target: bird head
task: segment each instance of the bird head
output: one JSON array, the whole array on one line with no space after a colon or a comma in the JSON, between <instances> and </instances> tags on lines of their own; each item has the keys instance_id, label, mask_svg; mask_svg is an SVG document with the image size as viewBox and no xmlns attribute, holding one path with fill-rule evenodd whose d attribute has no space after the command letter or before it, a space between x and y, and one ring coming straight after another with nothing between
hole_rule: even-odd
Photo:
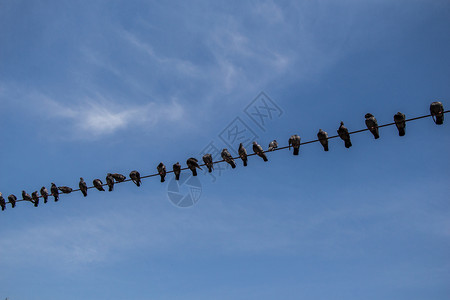
<instances>
[{"instance_id":1,"label":"bird head","mask_svg":"<svg viewBox=\"0 0 450 300\"><path fill-rule=\"evenodd\" d=\"M374 116L370 113L367 113L365 116L365 118L369 118Z\"/></svg>"}]
</instances>

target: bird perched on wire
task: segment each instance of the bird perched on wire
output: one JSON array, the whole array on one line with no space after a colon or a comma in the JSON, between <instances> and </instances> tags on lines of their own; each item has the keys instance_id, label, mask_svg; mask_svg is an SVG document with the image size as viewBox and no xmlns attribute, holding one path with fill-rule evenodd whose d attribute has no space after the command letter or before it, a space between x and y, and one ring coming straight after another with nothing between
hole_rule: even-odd
<instances>
[{"instance_id":1,"label":"bird perched on wire","mask_svg":"<svg viewBox=\"0 0 450 300\"><path fill-rule=\"evenodd\" d=\"M94 179L93 182L94 187L98 190L101 191L105 191L103 187L103 182L99 179Z\"/></svg>"},{"instance_id":2,"label":"bird perched on wire","mask_svg":"<svg viewBox=\"0 0 450 300\"><path fill-rule=\"evenodd\" d=\"M62 192L62 193L67 194L71 193L73 189L69 187L65 186L61 186L57 188Z\"/></svg>"},{"instance_id":3,"label":"bird perched on wire","mask_svg":"<svg viewBox=\"0 0 450 300\"><path fill-rule=\"evenodd\" d=\"M36 191L34 191L31 196L32 197L32 201L35 207L38 207L39 203L39 199L38 192Z\"/></svg>"},{"instance_id":4,"label":"bird perched on wire","mask_svg":"<svg viewBox=\"0 0 450 300\"><path fill-rule=\"evenodd\" d=\"M289 151L291 146L294 148L293 153L293 155L299 155L299 150L301 142L301 139L299 135L292 135L289 139Z\"/></svg>"},{"instance_id":5,"label":"bird perched on wire","mask_svg":"<svg viewBox=\"0 0 450 300\"><path fill-rule=\"evenodd\" d=\"M161 179L160 181L163 182L165 181L166 172L166 168L164 164L161 161L160 163L157 167L158 174L160 175Z\"/></svg>"},{"instance_id":6,"label":"bird perched on wire","mask_svg":"<svg viewBox=\"0 0 450 300\"><path fill-rule=\"evenodd\" d=\"M178 161L177 163L173 165L173 171L175 175L175 179L178 180L180 179L181 167L180 163Z\"/></svg>"},{"instance_id":7,"label":"bird perched on wire","mask_svg":"<svg viewBox=\"0 0 450 300\"><path fill-rule=\"evenodd\" d=\"M114 187L114 179L111 173L107 173L106 179L106 183L107 183L109 189L108 189L110 192L113 191Z\"/></svg>"},{"instance_id":8,"label":"bird perched on wire","mask_svg":"<svg viewBox=\"0 0 450 300\"><path fill-rule=\"evenodd\" d=\"M32 202L32 199L30 195L23 190L22 193L22 199L28 201Z\"/></svg>"},{"instance_id":9,"label":"bird perched on wire","mask_svg":"<svg viewBox=\"0 0 450 300\"><path fill-rule=\"evenodd\" d=\"M207 167L208 168L208 172L211 173L214 167L213 166L213 162L212 155L208 153L204 155L203 154L202 160L203 158L203 161Z\"/></svg>"},{"instance_id":10,"label":"bird perched on wire","mask_svg":"<svg viewBox=\"0 0 450 300\"><path fill-rule=\"evenodd\" d=\"M51 190L50 188L51 193L54 198L54 200L56 203L59 199L59 194L57 186L53 183L51 183Z\"/></svg>"},{"instance_id":11,"label":"bird perched on wire","mask_svg":"<svg viewBox=\"0 0 450 300\"><path fill-rule=\"evenodd\" d=\"M6 202L2 195L1 191L0 193L0 206L3 212L6 208Z\"/></svg>"},{"instance_id":12,"label":"bird perched on wire","mask_svg":"<svg viewBox=\"0 0 450 300\"><path fill-rule=\"evenodd\" d=\"M202 169L201 168L198 164L198 160L195 158L190 158L187 160L187 164L188 168L192 171L193 176L197 176L197 173L196 168Z\"/></svg>"},{"instance_id":13,"label":"bird perched on wire","mask_svg":"<svg viewBox=\"0 0 450 300\"><path fill-rule=\"evenodd\" d=\"M406 125L405 118L405 114L401 113L402 112L397 112L394 116L394 121L399 133L399 136L404 136L405 134L405 129Z\"/></svg>"},{"instance_id":14,"label":"bird perched on wire","mask_svg":"<svg viewBox=\"0 0 450 300\"><path fill-rule=\"evenodd\" d=\"M240 143L238 151L238 153L243 162L243 166L247 166L247 162L248 160L247 156L247 152L245 148L242 143Z\"/></svg>"},{"instance_id":15,"label":"bird perched on wire","mask_svg":"<svg viewBox=\"0 0 450 300\"><path fill-rule=\"evenodd\" d=\"M349 132L347 128L344 126L344 122L341 121L340 123L340 127L338 128L337 132L340 138L345 142L345 146L346 148L350 148L352 145Z\"/></svg>"},{"instance_id":16,"label":"bird perched on wire","mask_svg":"<svg viewBox=\"0 0 450 300\"><path fill-rule=\"evenodd\" d=\"M85 198L87 195L87 185L83 178L81 177L80 176L79 187L79 188Z\"/></svg>"},{"instance_id":17,"label":"bird perched on wire","mask_svg":"<svg viewBox=\"0 0 450 300\"><path fill-rule=\"evenodd\" d=\"M118 173L114 173L110 175L118 182L121 182L125 181L126 177L126 176L123 175Z\"/></svg>"},{"instance_id":18,"label":"bird perched on wire","mask_svg":"<svg viewBox=\"0 0 450 300\"><path fill-rule=\"evenodd\" d=\"M233 169L236 168L236 165L234 160L232 156L227 149L228 148L224 148L221 153L221 156L223 160L229 164L230 164Z\"/></svg>"},{"instance_id":19,"label":"bird perched on wire","mask_svg":"<svg viewBox=\"0 0 450 300\"><path fill-rule=\"evenodd\" d=\"M379 133L377 121L375 117L372 114L368 113L365 116L365 123L370 132L372 133L375 139L378 139L379 137Z\"/></svg>"},{"instance_id":20,"label":"bird perched on wire","mask_svg":"<svg viewBox=\"0 0 450 300\"><path fill-rule=\"evenodd\" d=\"M141 184L141 180L140 173L136 170L130 172L129 176L134 183L139 187Z\"/></svg>"},{"instance_id":21,"label":"bird perched on wire","mask_svg":"<svg viewBox=\"0 0 450 300\"><path fill-rule=\"evenodd\" d=\"M8 200L11 205L11 206L13 209L16 205L17 197L13 194L12 194L8 196Z\"/></svg>"},{"instance_id":22,"label":"bird perched on wire","mask_svg":"<svg viewBox=\"0 0 450 300\"><path fill-rule=\"evenodd\" d=\"M432 102L430 106L430 112L435 123L435 124L440 125L442 125L444 120L444 108L442 103L440 102Z\"/></svg>"},{"instance_id":23,"label":"bird perched on wire","mask_svg":"<svg viewBox=\"0 0 450 300\"><path fill-rule=\"evenodd\" d=\"M48 199L48 191L44 185L40 190L40 193L44 200L44 203L47 203Z\"/></svg>"},{"instance_id":24,"label":"bird perched on wire","mask_svg":"<svg viewBox=\"0 0 450 300\"><path fill-rule=\"evenodd\" d=\"M264 161L268 161L267 157L264 152L262 147L255 141L253 143L253 149L254 153L255 153L262 158L263 158Z\"/></svg>"},{"instance_id":25,"label":"bird perched on wire","mask_svg":"<svg viewBox=\"0 0 450 300\"><path fill-rule=\"evenodd\" d=\"M278 148L278 142L275 140L273 140L273 141L269 143L268 151L272 151L277 148Z\"/></svg>"},{"instance_id":26,"label":"bird perched on wire","mask_svg":"<svg viewBox=\"0 0 450 300\"><path fill-rule=\"evenodd\" d=\"M324 149L324 151L329 151L328 144L328 136L327 132L326 132L321 129L319 129L317 136L320 142Z\"/></svg>"}]
</instances>

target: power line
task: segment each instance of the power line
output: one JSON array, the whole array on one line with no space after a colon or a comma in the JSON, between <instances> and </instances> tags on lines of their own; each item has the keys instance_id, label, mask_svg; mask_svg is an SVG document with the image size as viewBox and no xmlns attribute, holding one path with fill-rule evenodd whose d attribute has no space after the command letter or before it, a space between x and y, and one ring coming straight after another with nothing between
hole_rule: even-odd
<instances>
[{"instance_id":1,"label":"power line","mask_svg":"<svg viewBox=\"0 0 450 300\"><path fill-rule=\"evenodd\" d=\"M425 115L408 119L405 119L405 122L409 122L433 116L430 114L427 115ZM280 150L288 149L291 146L284 146L282 147L276 148L271 151L265 150L263 153L279 151ZM349 131L349 135L355 134L367 131L370 129L366 128L358 130L350 132ZM300 143L300 146L317 142L319 142L319 138L315 140L312 140ZM154 174L147 175L139 177L142 179L158 176L161 174L156 173ZM394 122L381 125L379 125L378 128L388 127L397 124ZM127 179L119 182L114 183L116 184L133 181L131 179ZM339 137L339 135L335 135L327 138L327 140L333 139ZM223 160L214 161L213 164L225 162L225 160L221 159ZM189 167L184 167L179 171L189 170ZM173 169L165 172L168 174L173 173ZM256 153L251 153L246 156L252 156L257 155ZM16 200L16 202L27 201L29 200L19 199L21 200ZM80 191L80 189L73 189L72 192ZM233 157L233 159L240 159L240 155L236 157ZM89 189L95 188L94 186L90 186L86 188ZM443 112L443 114L450 112L449 110ZM206 166L206 164L201 164L198 166ZM106 183L101 186L107 186ZM37 197L42 199L42 196ZM63 192L58 194L64 194ZM50 193L49 196L53 196ZM10 203L9 201L5 203Z\"/></svg>"}]
</instances>

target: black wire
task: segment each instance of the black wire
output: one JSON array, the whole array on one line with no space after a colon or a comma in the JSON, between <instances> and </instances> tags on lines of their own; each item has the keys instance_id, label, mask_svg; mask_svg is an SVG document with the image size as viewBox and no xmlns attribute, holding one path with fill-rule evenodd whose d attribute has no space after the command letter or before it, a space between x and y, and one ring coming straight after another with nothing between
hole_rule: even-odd
<instances>
[{"instance_id":1,"label":"black wire","mask_svg":"<svg viewBox=\"0 0 450 300\"><path fill-rule=\"evenodd\" d=\"M430 113L429 115L425 115L413 118L407 119L404 121L407 122L413 121L433 116ZM289 146L285 146L283 147L276 148L271 151L266 150L262 153L272 152L282 150L289 148ZM349 135L364 132L370 130L367 128L350 132L349 131ZM158 172L154 174L147 175L139 177L142 179L153 177L160 175ZM300 145L304 145L317 142L320 140L318 139L300 143ZM395 125L395 122L386 124L380 125L377 127L380 128ZM132 181L132 179L127 179L120 182L115 182L115 184ZM333 139L339 137L339 135L335 135L327 138L328 140ZM218 163L225 162L225 160L220 160L212 163L214 164ZM16 202L27 201L29 200L19 199L21 200L16 200ZM179 170L181 171L190 169L186 167ZM80 191L80 189L75 189L71 191L74 192ZM233 157L233 159L240 159L240 155L236 157ZM95 188L94 185L86 188L89 189ZM251 156L257 155L256 153L246 155ZM168 174L173 172L173 170L165 172ZM443 112L443 114L450 112L449 110ZM202 164L198 166L206 166L206 164ZM106 183L101 186L107 186ZM53 195L49 194L48 196L50 197ZM37 197L42 199L42 196ZM65 193L59 193L60 195ZM9 201L5 203L10 203Z\"/></svg>"}]
</instances>

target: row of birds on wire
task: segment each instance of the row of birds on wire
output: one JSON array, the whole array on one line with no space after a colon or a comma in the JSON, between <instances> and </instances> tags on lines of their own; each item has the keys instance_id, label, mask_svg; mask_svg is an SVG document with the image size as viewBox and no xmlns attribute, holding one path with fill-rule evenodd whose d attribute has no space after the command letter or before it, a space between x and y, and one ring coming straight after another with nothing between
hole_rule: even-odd
<instances>
[{"instance_id":1,"label":"row of birds on wire","mask_svg":"<svg viewBox=\"0 0 450 300\"><path fill-rule=\"evenodd\" d=\"M12 194L7 197L12 208L16 207L16 202L21 201L28 201L34 204L36 208L39 204L39 199L43 198L44 203L47 203L49 196L54 197L54 201L57 202L61 193L68 194L74 191L79 191L67 186L58 186L54 183L51 183L50 194L45 186L40 189L40 196L37 190L31 193L31 197L26 191L22 191L22 199L18 201L16 196ZM130 172L128 180L124 175L117 173L108 173L106 177L106 185L99 179L93 179L93 187L88 187L83 178L80 178L79 185L79 189L86 198L89 188L95 188L100 191L105 191L104 186L107 186L109 191L113 191L115 183L119 183L131 180L139 187L141 184L141 174L136 170ZM254 154L248 155L246 150L242 143L239 146L238 150L239 158L243 161L243 166L247 166L248 156L257 155L265 161L269 160L264 152L279 150L293 147L293 155L299 155L299 149L301 144L301 139L299 135L292 135L289 139L287 147L278 148L278 142L274 139L269 145L267 151L263 150L262 146L255 141L253 143L253 147ZM367 129L356 131L350 133L342 121L337 131L338 135L344 142L345 147L349 148L352 146L350 134L368 130L372 133L375 139L379 138L379 126L375 117L368 112L365 116L365 122ZM149 175L143 177L148 177L160 175L162 183L165 181L166 174L172 172L175 174L175 179L179 181L181 171L188 168L192 171L192 176L197 176L197 169L201 169L197 159L192 157L186 161L187 167L183 169L179 162L173 165L172 171L167 171L165 165L161 162L157 167L158 174ZM205 154L202 158L205 166L208 168L208 172L212 172L214 163L225 161L226 163L230 164L233 169L237 167L233 157L225 147L221 153L222 161L213 162L212 154ZM433 102L430 106L430 113L434 121L438 125L443 124L445 111L442 102ZM405 114L399 112L394 115L394 123L383 125L381 126L387 126L395 124L398 130L399 136L405 136L406 121ZM324 151L328 151L328 140L338 136L328 137L328 133L320 129L317 134L318 140L307 142L307 143L319 141L323 147ZM5 210L7 204L0 191L0 205L2 210Z\"/></svg>"}]
</instances>

